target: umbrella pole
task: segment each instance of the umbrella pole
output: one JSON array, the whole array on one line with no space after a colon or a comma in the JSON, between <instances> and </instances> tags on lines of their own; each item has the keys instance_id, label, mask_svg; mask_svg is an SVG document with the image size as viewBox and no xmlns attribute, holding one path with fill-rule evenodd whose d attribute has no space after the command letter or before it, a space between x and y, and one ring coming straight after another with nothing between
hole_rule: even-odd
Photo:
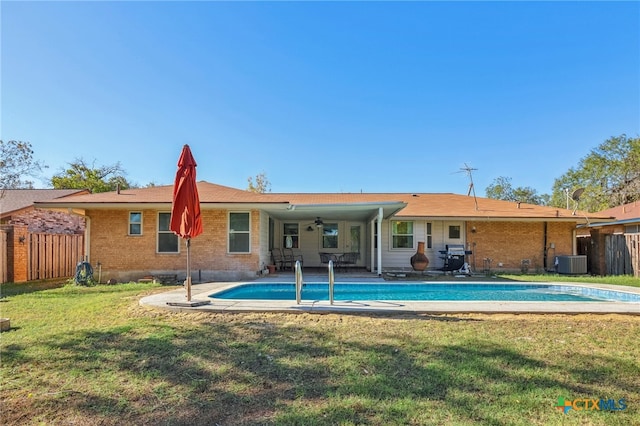
<instances>
[{"instance_id":1,"label":"umbrella pole","mask_svg":"<svg viewBox=\"0 0 640 426\"><path fill-rule=\"evenodd\" d=\"M190 254L190 239L189 237L186 241L187 251L187 268L186 289L187 293L186 297L188 302L191 302L191 275Z\"/></svg>"}]
</instances>

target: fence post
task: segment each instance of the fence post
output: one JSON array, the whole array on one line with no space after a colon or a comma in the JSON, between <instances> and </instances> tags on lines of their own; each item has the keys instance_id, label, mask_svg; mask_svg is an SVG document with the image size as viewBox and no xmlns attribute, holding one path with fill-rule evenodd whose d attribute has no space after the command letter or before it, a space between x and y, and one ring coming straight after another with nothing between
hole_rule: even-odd
<instances>
[{"instance_id":1,"label":"fence post","mask_svg":"<svg viewBox=\"0 0 640 426\"><path fill-rule=\"evenodd\" d=\"M27 239L28 235L27 226L21 225L12 225L9 229L7 241L7 256L8 270L7 279L11 282L26 282L28 279L27 274L28 276L28 244Z\"/></svg>"},{"instance_id":2,"label":"fence post","mask_svg":"<svg viewBox=\"0 0 640 426\"><path fill-rule=\"evenodd\" d=\"M7 247L7 236L8 232L4 229L0 229L0 283L8 282L7 271L7 258L8 254Z\"/></svg>"}]
</instances>

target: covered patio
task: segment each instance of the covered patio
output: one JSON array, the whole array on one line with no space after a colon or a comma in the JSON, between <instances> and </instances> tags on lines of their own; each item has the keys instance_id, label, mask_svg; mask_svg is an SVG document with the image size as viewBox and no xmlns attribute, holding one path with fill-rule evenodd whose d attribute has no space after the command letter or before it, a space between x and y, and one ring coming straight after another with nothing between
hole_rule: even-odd
<instances>
[{"instance_id":1,"label":"covered patio","mask_svg":"<svg viewBox=\"0 0 640 426\"><path fill-rule=\"evenodd\" d=\"M329 259L333 259L337 269L357 271L368 271L381 277L383 268L382 255L382 221L388 219L405 207L406 203L398 201L384 202L318 204L291 203L285 206L273 205L263 209L269 216L269 250L291 250L295 256L301 259L305 269L321 270L326 267ZM290 263L279 269L292 269ZM343 259L350 259L347 264Z\"/></svg>"}]
</instances>

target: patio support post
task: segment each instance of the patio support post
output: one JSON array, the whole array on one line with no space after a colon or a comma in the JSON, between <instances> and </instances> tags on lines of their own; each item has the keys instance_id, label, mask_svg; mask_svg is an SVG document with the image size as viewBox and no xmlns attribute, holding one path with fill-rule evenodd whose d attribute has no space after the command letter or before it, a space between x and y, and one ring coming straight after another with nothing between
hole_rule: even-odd
<instances>
[{"instance_id":1,"label":"patio support post","mask_svg":"<svg viewBox=\"0 0 640 426\"><path fill-rule=\"evenodd\" d=\"M378 216L376 221L377 231L377 252L378 266L378 276L381 277L382 275L382 232L381 227L383 216L383 210L381 206L378 212Z\"/></svg>"},{"instance_id":2,"label":"patio support post","mask_svg":"<svg viewBox=\"0 0 640 426\"><path fill-rule=\"evenodd\" d=\"M376 250L375 246L374 239L376 239L376 228L375 230L377 219L376 221L377 215L375 218L370 221L371 226L370 229L370 241L372 242L370 245L370 249L371 269L370 268L371 273L375 273L376 263Z\"/></svg>"}]
</instances>

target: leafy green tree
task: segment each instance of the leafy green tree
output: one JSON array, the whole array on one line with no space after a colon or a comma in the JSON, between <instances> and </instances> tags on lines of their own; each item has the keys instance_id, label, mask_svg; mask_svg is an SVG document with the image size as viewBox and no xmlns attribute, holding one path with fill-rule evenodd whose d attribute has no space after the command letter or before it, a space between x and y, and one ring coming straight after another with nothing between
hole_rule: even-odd
<instances>
[{"instance_id":1,"label":"leafy green tree","mask_svg":"<svg viewBox=\"0 0 640 426\"><path fill-rule=\"evenodd\" d=\"M551 200L551 205L558 207L566 207L567 201L578 188L585 188L577 205L578 209L594 212L640 200L640 138L630 138L624 135L610 138L594 149L585 157L581 159L577 167L572 168L554 182ZM575 206L575 201L569 201L570 206Z\"/></svg>"},{"instance_id":2,"label":"leafy green tree","mask_svg":"<svg viewBox=\"0 0 640 426\"><path fill-rule=\"evenodd\" d=\"M11 140L5 142L0 139L0 189L33 189L33 182L28 180L24 180L24 176L33 176L44 168L47 167L40 162L33 159L34 153L30 142Z\"/></svg>"},{"instance_id":3,"label":"leafy green tree","mask_svg":"<svg viewBox=\"0 0 640 426\"><path fill-rule=\"evenodd\" d=\"M255 184L252 177L248 177L248 186L247 190L251 192L262 193L271 192L271 185L264 171L255 176Z\"/></svg>"},{"instance_id":4,"label":"leafy green tree","mask_svg":"<svg viewBox=\"0 0 640 426\"><path fill-rule=\"evenodd\" d=\"M530 204L545 205L550 197L545 194L539 195L536 190L530 187L519 187L513 188L511 182L511 178L501 176L495 179L485 190L486 196L489 198L508 201L517 201Z\"/></svg>"},{"instance_id":5,"label":"leafy green tree","mask_svg":"<svg viewBox=\"0 0 640 426\"><path fill-rule=\"evenodd\" d=\"M106 192L116 190L118 186L122 189L133 187L124 177L125 173L119 162L113 165L95 167L95 162L90 166L82 159L77 159L69 164L69 168L55 175L51 179L51 183L54 188L59 189L89 189L92 193Z\"/></svg>"}]
</instances>

